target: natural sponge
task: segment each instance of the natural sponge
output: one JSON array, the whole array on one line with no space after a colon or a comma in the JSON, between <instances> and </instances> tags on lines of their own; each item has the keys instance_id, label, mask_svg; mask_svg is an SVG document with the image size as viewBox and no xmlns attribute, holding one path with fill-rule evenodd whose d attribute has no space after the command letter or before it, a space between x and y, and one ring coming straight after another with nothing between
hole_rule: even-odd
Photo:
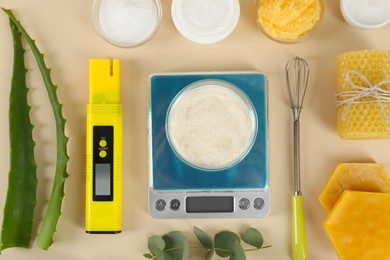
<instances>
[{"instance_id":1,"label":"natural sponge","mask_svg":"<svg viewBox=\"0 0 390 260\"><path fill-rule=\"evenodd\" d=\"M323 207L329 213L336 203L344 190L366 191L386 193L390 193L390 177L383 164L377 163L339 163L337 166L325 187L320 195L319 200Z\"/></svg>"},{"instance_id":2,"label":"natural sponge","mask_svg":"<svg viewBox=\"0 0 390 260\"><path fill-rule=\"evenodd\" d=\"M364 50L340 54L337 58L337 98L338 114L337 118L338 132L339 136L344 139L362 139L385 138L390 138L390 50Z\"/></svg>"}]
</instances>

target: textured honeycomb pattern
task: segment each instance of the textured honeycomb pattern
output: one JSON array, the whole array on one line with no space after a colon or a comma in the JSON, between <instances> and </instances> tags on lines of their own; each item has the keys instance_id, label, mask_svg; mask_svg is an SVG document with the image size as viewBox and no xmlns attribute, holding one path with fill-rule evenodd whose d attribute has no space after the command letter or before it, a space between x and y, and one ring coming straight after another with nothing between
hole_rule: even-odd
<instances>
[{"instance_id":1,"label":"textured honeycomb pattern","mask_svg":"<svg viewBox=\"0 0 390 260\"><path fill-rule=\"evenodd\" d=\"M354 104L349 106L345 104L338 108L338 132L341 138L348 139L362 139L385 138L390 138L390 123L386 121L386 118L382 110L381 105L377 102L368 103ZM337 79L338 93L353 90L346 80L346 73L351 70L357 71L363 75L373 84L377 84L386 79L390 79L390 51L372 50L350 52L342 54L337 57ZM353 83L359 86L368 87L366 83L359 76L353 75L349 77ZM390 103L382 102L384 109L390 118ZM390 84L386 84L381 87L385 89L390 89ZM373 98L367 97L360 101L374 100Z\"/></svg>"}]
</instances>

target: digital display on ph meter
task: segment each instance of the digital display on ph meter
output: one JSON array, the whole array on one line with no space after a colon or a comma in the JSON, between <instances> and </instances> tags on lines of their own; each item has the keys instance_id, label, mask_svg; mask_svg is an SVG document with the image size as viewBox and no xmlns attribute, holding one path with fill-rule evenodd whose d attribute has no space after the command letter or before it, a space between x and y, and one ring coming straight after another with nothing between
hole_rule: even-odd
<instances>
[{"instance_id":1,"label":"digital display on ph meter","mask_svg":"<svg viewBox=\"0 0 390 260\"><path fill-rule=\"evenodd\" d=\"M110 196L111 194L111 187L110 189L111 183L111 165L106 163L102 164L96 164L95 167L95 196Z\"/></svg>"}]
</instances>

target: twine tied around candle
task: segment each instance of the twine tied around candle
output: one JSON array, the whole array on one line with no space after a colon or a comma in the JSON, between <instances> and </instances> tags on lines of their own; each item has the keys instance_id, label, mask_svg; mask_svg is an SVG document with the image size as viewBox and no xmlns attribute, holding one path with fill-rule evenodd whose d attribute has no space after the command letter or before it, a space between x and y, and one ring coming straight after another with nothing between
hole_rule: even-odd
<instances>
[{"instance_id":1,"label":"twine tied around candle","mask_svg":"<svg viewBox=\"0 0 390 260\"><path fill-rule=\"evenodd\" d=\"M390 79L386 79L376 84L374 84L365 76L359 72L354 70L350 70L346 72L345 79L348 84L354 89L341 92L335 95L337 99L336 103L336 107L339 107L343 105L346 105L342 115L342 120L346 120L346 116L348 111L353 104L375 103L379 104L384 117L387 122L390 123L390 118L386 111L384 104L390 102L390 89L386 89L381 86L386 84L390 84ZM357 76L364 82L366 86L360 86L354 83L351 79L351 73Z\"/></svg>"}]
</instances>

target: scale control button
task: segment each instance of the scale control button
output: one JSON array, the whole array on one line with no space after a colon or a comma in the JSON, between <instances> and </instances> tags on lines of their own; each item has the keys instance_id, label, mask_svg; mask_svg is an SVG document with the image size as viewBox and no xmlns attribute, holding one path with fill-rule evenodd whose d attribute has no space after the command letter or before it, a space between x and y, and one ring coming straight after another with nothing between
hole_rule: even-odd
<instances>
[{"instance_id":1,"label":"scale control button","mask_svg":"<svg viewBox=\"0 0 390 260\"><path fill-rule=\"evenodd\" d=\"M107 145L107 141L103 139L99 141L100 148L101 147L106 147Z\"/></svg>"},{"instance_id":2,"label":"scale control button","mask_svg":"<svg viewBox=\"0 0 390 260\"><path fill-rule=\"evenodd\" d=\"M155 203L155 206L156 210L160 211L164 211L166 206L166 201L162 199L158 199Z\"/></svg>"},{"instance_id":3,"label":"scale control button","mask_svg":"<svg viewBox=\"0 0 390 260\"><path fill-rule=\"evenodd\" d=\"M105 158L107 156L107 152L105 150L101 150L99 153L99 155L101 158Z\"/></svg>"},{"instance_id":4,"label":"scale control button","mask_svg":"<svg viewBox=\"0 0 390 260\"><path fill-rule=\"evenodd\" d=\"M250 206L250 202L249 199L245 198L243 198L239 200L239 208L243 210L247 210Z\"/></svg>"},{"instance_id":5,"label":"scale control button","mask_svg":"<svg viewBox=\"0 0 390 260\"><path fill-rule=\"evenodd\" d=\"M254 201L254 208L258 210L261 210L265 205L265 203L263 199L261 198L256 198Z\"/></svg>"},{"instance_id":6,"label":"scale control button","mask_svg":"<svg viewBox=\"0 0 390 260\"><path fill-rule=\"evenodd\" d=\"M180 207L180 201L178 199L174 199L170 201L170 208L175 211L177 211Z\"/></svg>"}]
</instances>

